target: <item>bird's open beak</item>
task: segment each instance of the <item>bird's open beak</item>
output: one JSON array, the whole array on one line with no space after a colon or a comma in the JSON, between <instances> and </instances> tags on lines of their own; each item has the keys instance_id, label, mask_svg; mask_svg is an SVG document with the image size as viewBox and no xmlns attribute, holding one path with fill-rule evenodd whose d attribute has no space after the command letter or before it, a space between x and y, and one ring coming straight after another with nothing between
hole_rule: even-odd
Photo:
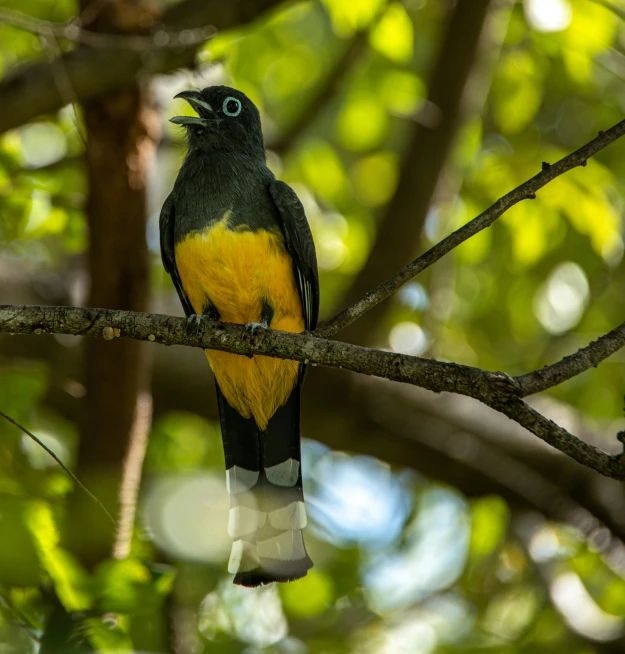
<instances>
[{"instance_id":1,"label":"bird's open beak","mask_svg":"<svg viewBox=\"0 0 625 654\"><path fill-rule=\"evenodd\" d=\"M181 125L192 124L197 124L204 125L215 116L214 112L210 104L205 101L199 91L189 90L177 94L174 98L182 98L188 102L198 114L198 117L188 116L176 116L171 118L170 122Z\"/></svg>"}]
</instances>

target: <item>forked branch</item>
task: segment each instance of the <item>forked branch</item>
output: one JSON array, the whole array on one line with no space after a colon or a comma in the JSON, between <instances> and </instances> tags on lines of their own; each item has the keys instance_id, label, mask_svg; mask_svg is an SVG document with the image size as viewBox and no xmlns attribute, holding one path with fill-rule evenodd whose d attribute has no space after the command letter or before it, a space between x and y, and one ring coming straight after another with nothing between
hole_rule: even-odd
<instances>
[{"instance_id":1,"label":"forked branch","mask_svg":"<svg viewBox=\"0 0 625 654\"><path fill-rule=\"evenodd\" d=\"M552 165L543 164L543 170L526 182L506 194L485 211L451 234L427 251L405 266L394 275L367 293L362 299L350 306L316 330L317 335L329 338L348 325L395 292L418 274L422 272L465 241L491 225L509 209L520 201L535 198L538 190L561 175L576 167L585 165L588 159L625 134L625 119L604 132L600 132L598 136L587 144Z\"/></svg>"},{"instance_id":2,"label":"forked branch","mask_svg":"<svg viewBox=\"0 0 625 654\"><path fill-rule=\"evenodd\" d=\"M545 368L517 377L476 368L352 345L327 338L353 321L467 239L490 225L508 209L522 200L535 197L535 192L560 175L580 165L625 133L625 120L598 136L586 145L552 165L543 164L543 171L503 197L488 209L415 260L353 305L312 333L296 334L263 329L250 332L241 326L203 320L199 327L193 328L182 318L155 314L99 309L63 307L0 306L0 333L39 334L43 332L111 339L118 337L157 342L166 345L182 345L221 350L249 356L257 354L300 361L308 364L342 368L360 373L412 384L437 392L446 391L470 396L511 418L543 440L582 464L614 479L625 479L625 455L608 453L582 441L537 412L521 399L525 396L548 389L597 365L625 344L625 323L580 350Z\"/></svg>"},{"instance_id":3,"label":"forked branch","mask_svg":"<svg viewBox=\"0 0 625 654\"><path fill-rule=\"evenodd\" d=\"M308 333L298 334L262 329L251 332L238 325L203 320L199 327L191 327L184 318L156 314L100 309L64 307L0 306L0 333L27 334L55 333L102 338L109 340L119 337L155 342L167 345L181 345L226 351L244 355L260 354L346 370L412 384L437 392L447 391L470 396L505 414L551 445L583 464L609 477L625 480L625 459L605 452L580 440L535 411L520 399L523 393L518 379L502 373L490 372L477 368L362 347L338 341L320 338ZM584 351L568 357L568 363L555 365L570 365L579 373L593 365ZM596 362L611 353L608 347L593 355L592 361ZM554 385L559 383L554 375Z\"/></svg>"}]
</instances>

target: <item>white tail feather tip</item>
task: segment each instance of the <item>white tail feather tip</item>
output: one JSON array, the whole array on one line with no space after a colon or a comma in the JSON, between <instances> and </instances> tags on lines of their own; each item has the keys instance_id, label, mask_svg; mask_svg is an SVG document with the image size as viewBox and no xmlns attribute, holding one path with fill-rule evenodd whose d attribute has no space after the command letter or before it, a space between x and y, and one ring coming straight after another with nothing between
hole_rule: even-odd
<instances>
[{"instance_id":1,"label":"white tail feather tip","mask_svg":"<svg viewBox=\"0 0 625 654\"><path fill-rule=\"evenodd\" d=\"M239 572L244 572L255 569L259 566L259 557L253 544L240 540L235 540L232 545L231 553L228 565L228 572L231 574L236 574Z\"/></svg>"},{"instance_id":2,"label":"white tail feather tip","mask_svg":"<svg viewBox=\"0 0 625 654\"><path fill-rule=\"evenodd\" d=\"M226 484L228 493L235 494L251 489L257 482L259 477L259 471L252 471L235 465L226 471Z\"/></svg>"},{"instance_id":3,"label":"white tail feather tip","mask_svg":"<svg viewBox=\"0 0 625 654\"><path fill-rule=\"evenodd\" d=\"M284 487L291 487L296 484L299 474L299 461L292 458L290 458L279 464L264 469L268 481L273 484Z\"/></svg>"},{"instance_id":4,"label":"white tail feather tip","mask_svg":"<svg viewBox=\"0 0 625 654\"><path fill-rule=\"evenodd\" d=\"M228 526L227 530L229 535L234 538L237 538L255 531L264 525L267 517L268 513L244 506L238 506L230 509L229 514Z\"/></svg>"},{"instance_id":5,"label":"white tail feather tip","mask_svg":"<svg viewBox=\"0 0 625 654\"><path fill-rule=\"evenodd\" d=\"M307 516L304 502L300 501L295 501L282 508L274 510L269 513L269 520L271 525L276 529L291 530L302 530L307 524Z\"/></svg>"},{"instance_id":6,"label":"white tail feather tip","mask_svg":"<svg viewBox=\"0 0 625 654\"><path fill-rule=\"evenodd\" d=\"M303 536L300 529L295 531L287 531L277 536L261 541L257 541L257 549L260 557L287 561L298 560L306 557L306 551L304 545Z\"/></svg>"}]
</instances>

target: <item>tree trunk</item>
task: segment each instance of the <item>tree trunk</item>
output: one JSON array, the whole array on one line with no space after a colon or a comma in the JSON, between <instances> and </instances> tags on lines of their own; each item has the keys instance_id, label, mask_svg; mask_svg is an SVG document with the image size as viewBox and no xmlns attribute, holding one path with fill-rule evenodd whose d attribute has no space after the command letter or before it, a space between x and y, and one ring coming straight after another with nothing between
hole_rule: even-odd
<instances>
[{"instance_id":1,"label":"tree trunk","mask_svg":"<svg viewBox=\"0 0 625 654\"><path fill-rule=\"evenodd\" d=\"M87 136L87 165L88 193L86 212L89 230L88 269L90 284L87 306L146 311L149 304L149 259L146 238L146 179L149 163L153 159L159 119L150 107L148 86L137 83L128 88L87 102L82 106ZM112 555L126 556L134 518L134 507L151 413L151 398L143 392L149 382L148 349L141 344L123 340L91 341L85 344L84 379L86 390L83 406L77 475L101 499L118 522L121 514L123 521L116 544L116 529L82 492L74 494L69 521L69 541L72 548L89 567ZM104 6L94 17L90 29L110 32L122 29L135 29L145 10L133 3L123 1ZM84 0L83 12L89 3Z\"/></svg>"}]
</instances>

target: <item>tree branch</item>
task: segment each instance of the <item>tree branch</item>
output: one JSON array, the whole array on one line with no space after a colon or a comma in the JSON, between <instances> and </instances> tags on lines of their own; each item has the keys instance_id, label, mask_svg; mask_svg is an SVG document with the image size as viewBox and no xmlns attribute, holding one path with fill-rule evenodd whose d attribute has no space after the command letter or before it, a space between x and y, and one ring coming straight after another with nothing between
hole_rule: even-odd
<instances>
[{"instance_id":1,"label":"tree branch","mask_svg":"<svg viewBox=\"0 0 625 654\"><path fill-rule=\"evenodd\" d=\"M0 306L0 332L38 334L44 332L88 336L110 340L121 337L160 343L166 345L182 345L227 351L248 356L259 354L337 368L411 384L436 392L447 391L472 397L506 415L546 442L585 466L614 479L625 479L625 458L620 455L612 455L582 441L526 405L520 398L521 390L516 380L503 373L495 373L471 367L367 348L317 337L312 334L297 334L268 330L246 331L243 326L203 320L198 328L191 328L184 318L155 314L89 308L14 306ZM576 354L568 359L576 362Z\"/></svg>"},{"instance_id":2,"label":"tree branch","mask_svg":"<svg viewBox=\"0 0 625 654\"><path fill-rule=\"evenodd\" d=\"M512 378L500 373L492 373L468 366L446 363L319 338L311 334L297 334L268 329L262 329L250 332L240 325L203 320L199 328L190 327L184 318L139 312L89 308L0 305L0 332L31 334L51 333L86 336L109 340L119 337L160 343L166 345L180 345L225 351L248 356L259 354L341 369L417 385L435 392L450 391L480 399L479 394L493 402L504 396L514 397L519 395Z\"/></svg>"},{"instance_id":3,"label":"tree branch","mask_svg":"<svg viewBox=\"0 0 625 654\"><path fill-rule=\"evenodd\" d=\"M537 393L564 382L596 366L625 345L625 322L619 326L581 349L574 354L565 356L562 360L536 371L515 377L515 381L520 386L522 398Z\"/></svg>"},{"instance_id":4,"label":"tree branch","mask_svg":"<svg viewBox=\"0 0 625 654\"><path fill-rule=\"evenodd\" d=\"M404 284L423 271L466 240L489 226L515 204L527 199L534 199L537 191L559 176L576 167L586 165L587 160L625 134L625 119L605 132L600 132L598 136L580 149L566 156L553 165L543 164L543 170L539 173L501 198L481 214L451 234L407 265L390 278L370 291L361 299L318 328L315 333L324 338L331 337L398 290Z\"/></svg>"},{"instance_id":5,"label":"tree branch","mask_svg":"<svg viewBox=\"0 0 625 654\"><path fill-rule=\"evenodd\" d=\"M71 41L92 47L101 48L134 50L139 52L157 49L199 46L216 33L215 27L209 25L192 29L185 29L178 31L157 30L152 35L122 34L104 34L82 28L78 21L71 20L66 23L60 23L38 19L10 9L0 8L0 23L5 23L26 31L46 37L50 36Z\"/></svg>"},{"instance_id":6,"label":"tree branch","mask_svg":"<svg viewBox=\"0 0 625 654\"><path fill-rule=\"evenodd\" d=\"M139 72L154 74L165 73L192 64L197 46L184 45L177 49L138 51L115 48L78 49L58 57L59 65L63 66L78 101L82 102L134 83ZM66 104L57 87L52 68L48 62L42 61L18 69L0 81L0 96L2 100L2 111L0 115L0 133L23 124L36 116L58 110ZM217 30L229 29L252 21L266 11L279 5L284 0L256 0L252 2L245 0L185 0L165 11L160 21L170 30L189 30L209 24Z\"/></svg>"},{"instance_id":7,"label":"tree branch","mask_svg":"<svg viewBox=\"0 0 625 654\"><path fill-rule=\"evenodd\" d=\"M112 523L115 523L114 519L104 505L78 478L59 458L51 449L34 434L4 412L0 411L0 416L15 426L40 446L64 471L90 498L102 509Z\"/></svg>"}]
</instances>

